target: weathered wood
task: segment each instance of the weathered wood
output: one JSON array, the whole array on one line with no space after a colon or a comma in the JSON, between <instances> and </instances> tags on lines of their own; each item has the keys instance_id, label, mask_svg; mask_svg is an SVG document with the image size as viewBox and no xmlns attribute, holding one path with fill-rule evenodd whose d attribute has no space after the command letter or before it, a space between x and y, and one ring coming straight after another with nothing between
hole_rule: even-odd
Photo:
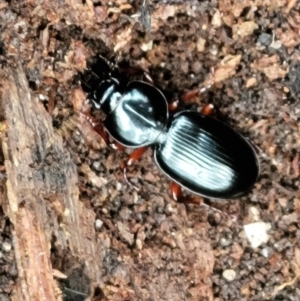
<instances>
[{"instance_id":1,"label":"weathered wood","mask_svg":"<svg viewBox=\"0 0 300 301\"><path fill-rule=\"evenodd\" d=\"M51 242L55 243L55 247L68 252L84 266L86 275L93 281L100 278L101 272L101 248L95 236L94 226L95 216L92 210L87 209L78 199L77 176L76 167L63 147L61 139L55 139L52 146L50 159L44 160L45 154L50 151L46 149L47 142L54 135L50 116L36 97L31 95L23 70L20 66L16 69L1 70L1 101L6 122L7 130L1 141L5 159L5 166L7 174L7 204L2 204L4 209L14 226L13 238L19 277L13 300L43 301L62 300L61 294L56 281L53 276L53 271L50 259Z\"/></svg>"}]
</instances>

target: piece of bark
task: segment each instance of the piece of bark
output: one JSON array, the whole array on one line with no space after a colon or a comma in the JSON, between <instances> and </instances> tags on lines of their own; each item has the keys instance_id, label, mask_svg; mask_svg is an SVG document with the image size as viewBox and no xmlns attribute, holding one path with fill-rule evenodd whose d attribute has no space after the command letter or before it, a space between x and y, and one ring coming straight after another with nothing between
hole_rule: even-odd
<instances>
[{"instance_id":1,"label":"piece of bark","mask_svg":"<svg viewBox=\"0 0 300 301\"><path fill-rule=\"evenodd\" d=\"M93 282L101 277L101 250L95 234L94 226L95 216L92 210L85 208L83 203L78 200L79 192L77 186L77 174L76 167L62 145L62 139L55 139L51 148L51 156L45 161L46 147L47 143L53 136L53 130L50 116L36 97L31 95L24 72L20 66L15 69L2 70L0 74L1 90L1 108L4 112L7 131L1 140L4 155L7 178L6 186L7 194L5 201L2 205L6 214L14 225L13 239L18 271L18 280L11 300L45 301L62 300L61 292L56 281L53 276L53 271L50 259L51 247L58 248L78 259L78 263L83 265L87 277Z\"/></svg>"}]
</instances>

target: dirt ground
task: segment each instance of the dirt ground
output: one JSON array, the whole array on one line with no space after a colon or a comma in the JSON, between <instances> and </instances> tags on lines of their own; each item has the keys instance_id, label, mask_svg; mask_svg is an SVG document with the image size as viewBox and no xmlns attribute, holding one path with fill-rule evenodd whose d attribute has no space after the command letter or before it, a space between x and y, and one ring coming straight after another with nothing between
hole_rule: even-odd
<instances>
[{"instance_id":1,"label":"dirt ground","mask_svg":"<svg viewBox=\"0 0 300 301\"><path fill-rule=\"evenodd\" d=\"M64 145L78 171L79 200L86 210L94 214L95 236L90 238L98 243L101 253L99 264L100 276L94 280L87 271L94 268L86 264L88 258L78 256L51 241L51 266L68 278L58 277L63 300L84 300L89 296L91 300L180 300L250 301L273 300L300 301L299 281L300 269L299 217L300 205L299 182L300 177L299 164L300 131L299 123L300 104L298 98L300 94L300 2L295 0L185 1L150 1L143 5L143 1L71 0L46 1L42 0L0 0L0 62L3 69L20 64L24 69L32 95L38 97L50 116L57 135L63 137ZM75 112L82 103L79 80L89 60L100 55L118 63L124 62L147 71L169 100L177 99L186 91L214 82L213 86L199 98L194 99L195 106L211 102L219 107L227 123L240 132L256 146L261 166L261 174L251 193L239 200L221 201L207 200L211 205L237 217L236 221L229 216L201 206L179 204L172 200L169 190L170 180L153 164L151 148L128 173L131 182L138 186L139 192L126 184L119 166L131 151L120 152L109 149L84 120L80 119ZM15 252L12 235L15 226L1 209L0 220L0 300L9 300L19 279L15 259ZM246 236L244 225L258 222L269 229L266 241L255 247ZM5 199L6 171L3 152L0 152L0 200L3 206ZM0 111L0 134L5 136L5 114ZM104 117L100 112L91 112L100 120ZM52 164L53 157L47 160Z\"/></svg>"}]
</instances>

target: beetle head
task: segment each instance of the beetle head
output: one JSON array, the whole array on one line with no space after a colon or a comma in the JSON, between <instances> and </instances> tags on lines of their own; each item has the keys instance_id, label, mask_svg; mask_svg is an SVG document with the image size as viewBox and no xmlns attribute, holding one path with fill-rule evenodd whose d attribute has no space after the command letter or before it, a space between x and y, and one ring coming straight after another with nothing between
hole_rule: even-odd
<instances>
[{"instance_id":1,"label":"beetle head","mask_svg":"<svg viewBox=\"0 0 300 301\"><path fill-rule=\"evenodd\" d=\"M121 97L121 94L119 90L119 83L116 79L112 78L111 78L101 82L95 91L94 91L92 99L91 99L93 107L97 109L101 109L105 114L109 114L117 105Z\"/></svg>"}]
</instances>

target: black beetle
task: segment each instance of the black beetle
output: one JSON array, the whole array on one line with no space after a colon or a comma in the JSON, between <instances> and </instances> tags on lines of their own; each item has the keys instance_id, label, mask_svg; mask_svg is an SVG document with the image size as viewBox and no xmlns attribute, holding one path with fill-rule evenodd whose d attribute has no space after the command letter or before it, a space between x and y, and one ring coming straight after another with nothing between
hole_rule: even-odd
<instances>
[{"instance_id":1,"label":"black beetle","mask_svg":"<svg viewBox=\"0 0 300 301\"><path fill-rule=\"evenodd\" d=\"M122 146L135 149L127 163L129 165L143 154L147 146L154 146L154 159L159 167L174 183L172 187L173 198L178 199L180 192L179 185L200 196L219 199L230 199L240 197L248 192L257 180L259 173L259 163L255 150L247 140L233 129L224 123L210 116L205 115L206 109L201 112L185 110L169 115L169 105L163 93L152 84L144 81L130 80L122 75L118 69L114 68L103 58L99 59L93 70L98 76L91 81L89 86L84 83L83 87L89 94L89 98L94 108L103 110L106 115L104 123L104 131L98 131L107 142L105 131Z\"/></svg>"}]
</instances>

